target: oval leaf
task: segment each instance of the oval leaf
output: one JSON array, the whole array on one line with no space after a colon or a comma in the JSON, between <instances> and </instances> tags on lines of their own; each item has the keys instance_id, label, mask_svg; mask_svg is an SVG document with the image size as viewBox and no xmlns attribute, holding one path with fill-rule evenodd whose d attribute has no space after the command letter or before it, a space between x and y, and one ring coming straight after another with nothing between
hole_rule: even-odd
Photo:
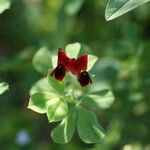
<instances>
[{"instance_id":1,"label":"oval leaf","mask_svg":"<svg viewBox=\"0 0 150 150\"><path fill-rule=\"evenodd\" d=\"M65 8L65 10L68 15L73 15L77 14L80 9L81 8L84 1L85 0L70 0L66 3Z\"/></svg>"},{"instance_id":2,"label":"oval leaf","mask_svg":"<svg viewBox=\"0 0 150 150\"><path fill-rule=\"evenodd\" d=\"M93 55L88 55L88 64L87 71L91 70L97 61L98 59L98 57Z\"/></svg>"},{"instance_id":3,"label":"oval leaf","mask_svg":"<svg viewBox=\"0 0 150 150\"><path fill-rule=\"evenodd\" d=\"M59 121L63 119L67 116L68 112L68 106L66 102L62 101L63 100L58 98L53 100L52 100L48 102L47 113L47 115L49 122L55 122Z\"/></svg>"},{"instance_id":4,"label":"oval leaf","mask_svg":"<svg viewBox=\"0 0 150 150\"><path fill-rule=\"evenodd\" d=\"M80 43L71 43L73 44L68 44L65 49L66 54L70 57L73 58L77 58L78 55L80 51L81 47Z\"/></svg>"},{"instance_id":5,"label":"oval leaf","mask_svg":"<svg viewBox=\"0 0 150 150\"><path fill-rule=\"evenodd\" d=\"M32 62L34 67L37 71L46 75L48 71L48 70L51 66L51 54L47 47L43 47L37 51L34 56Z\"/></svg>"},{"instance_id":6,"label":"oval leaf","mask_svg":"<svg viewBox=\"0 0 150 150\"><path fill-rule=\"evenodd\" d=\"M81 104L89 108L95 109L96 108L100 109L98 108L100 108L104 109L109 108L112 104L114 100L114 96L112 92L109 90L105 89L103 90L102 90L98 92L84 96L83 98L82 96L81 103Z\"/></svg>"},{"instance_id":7,"label":"oval leaf","mask_svg":"<svg viewBox=\"0 0 150 150\"><path fill-rule=\"evenodd\" d=\"M31 88L30 91L30 95L31 95L38 92L45 92L43 91L48 92L52 91L52 89L48 82L47 78L43 78L41 79L34 84Z\"/></svg>"},{"instance_id":8,"label":"oval leaf","mask_svg":"<svg viewBox=\"0 0 150 150\"><path fill-rule=\"evenodd\" d=\"M51 59L52 61L52 66L54 69L57 65L57 62L58 56L56 55L52 55Z\"/></svg>"},{"instance_id":9,"label":"oval leaf","mask_svg":"<svg viewBox=\"0 0 150 150\"><path fill-rule=\"evenodd\" d=\"M77 127L79 135L79 136L83 142L88 143L93 143L100 142L105 136L103 132L103 130L98 121L95 114L92 112L82 107L79 107L78 110L78 114Z\"/></svg>"},{"instance_id":10,"label":"oval leaf","mask_svg":"<svg viewBox=\"0 0 150 150\"><path fill-rule=\"evenodd\" d=\"M50 100L56 99L57 95L53 94L55 93L47 92L38 92L40 93L35 93L31 96L29 101L28 108L29 108L36 112L41 113L46 113L47 107L47 102Z\"/></svg>"},{"instance_id":11,"label":"oval leaf","mask_svg":"<svg viewBox=\"0 0 150 150\"><path fill-rule=\"evenodd\" d=\"M8 90L9 89L9 85L7 83L3 82L1 83L0 84L0 94L1 94Z\"/></svg>"},{"instance_id":12,"label":"oval leaf","mask_svg":"<svg viewBox=\"0 0 150 150\"><path fill-rule=\"evenodd\" d=\"M10 8L10 1L8 0L0 0L0 14L4 12L6 10Z\"/></svg>"},{"instance_id":13,"label":"oval leaf","mask_svg":"<svg viewBox=\"0 0 150 150\"><path fill-rule=\"evenodd\" d=\"M150 0L109 0L109 1L106 7L105 12L105 16L106 20L112 20L122 15L135 8L141 5L150 1Z\"/></svg>"},{"instance_id":14,"label":"oval leaf","mask_svg":"<svg viewBox=\"0 0 150 150\"><path fill-rule=\"evenodd\" d=\"M54 129L52 130L51 135L52 138L54 142L62 144L67 143L72 139L76 126L76 124L77 114L76 109L73 109L67 117L63 119L61 123Z\"/></svg>"}]
</instances>

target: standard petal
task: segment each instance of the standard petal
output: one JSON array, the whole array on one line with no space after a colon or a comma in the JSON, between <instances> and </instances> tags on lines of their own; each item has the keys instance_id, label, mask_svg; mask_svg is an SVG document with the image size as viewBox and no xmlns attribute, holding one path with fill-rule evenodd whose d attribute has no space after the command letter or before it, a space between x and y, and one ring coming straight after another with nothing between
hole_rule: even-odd
<instances>
[{"instance_id":1,"label":"standard petal","mask_svg":"<svg viewBox=\"0 0 150 150\"><path fill-rule=\"evenodd\" d=\"M57 64L60 65L60 64L64 65L64 66L66 69L66 71L70 71L70 66L73 59L74 58L69 58L64 51L60 48L59 47L58 54L58 60Z\"/></svg>"},{"instance_id":2,"label":"standard petal","mask_svg":"<svg viewBox=\"0 0 150 150\"><path fill-rule=\"evenodd\" d=\"M58 58L57 65L62 64L63 64L64 61L67 56L64 51L60 48L58 50Z\"/></svg>"},{"instance_id":3,"label":"standard petal","mask_svg":"<svg viewBox=\"0 0 150 150\"><path fill-rule=\"evenodd\" d=\"M82 71L83 71L87 70L88 56L87 54L86 54L82 56L75 60L75 59L72 60L70 69L72 73L72 74L76 75Z\"/></svg>"}]
</instances>

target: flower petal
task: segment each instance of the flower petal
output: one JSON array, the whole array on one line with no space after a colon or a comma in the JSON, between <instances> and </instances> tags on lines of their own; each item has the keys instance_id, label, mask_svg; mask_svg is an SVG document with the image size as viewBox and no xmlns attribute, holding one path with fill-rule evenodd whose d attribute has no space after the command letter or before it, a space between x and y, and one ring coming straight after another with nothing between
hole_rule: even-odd
<instances>
[{"instance_id":1,"label":"flower petal","mask_svg":"<svg viewBox=\"0 0 150 150\"><path fill-rule=\"evenodd\" d=\"M77 79L82 87L92 83L92 81L88 73L89 72L84 71L82 72L77 75Z\"/></svg>"},{"instance_id":2,"label":"flower petal","mask_svg":"<svg viewBox=\"0 0 150 150\"><path fill-rule=\"evenodd\" d=\"M60 48L58 50L58 58L57 65L62 64L63 64L64 60L67 56L64 51Z\"/></svg>"},{"instance_id":3,"label":"flower petal","mask_svg":"<svg viewBox=\"0 0 150 150\"><path fill-rule=\"evenodd\" d=\"M70 70L72 73L72 74L76 75L82 71L88 70L87 69L88 55L86 54L82 56L75 60L74 58L71 62L70 69Z\"/></svg>"},{"instance_id":4,"label":"flower petal","mask_svg":"<svg viewBox=\"0 0 150 150\"><path fill-rule=\"evenodd\" d=\"M73 59L74 58L69 58L64 51L60 48L58 50L58 60L57 64L60 65L60 64L64 65L64 66L68 72L70 69L70 64Z\"/></svg>"},{"instance_id":5,"label":"flower petal","mask_svg":"<svg viewBox=\"0 0 150 150\"><path fill-rule=\"evenodd\" d=\"M61 64L59 64L51 73L50 75L53 77L56 77L54 78L60 81L62 81L64 78L66 74L66 68Z\"/></svg>"}]
</instances>

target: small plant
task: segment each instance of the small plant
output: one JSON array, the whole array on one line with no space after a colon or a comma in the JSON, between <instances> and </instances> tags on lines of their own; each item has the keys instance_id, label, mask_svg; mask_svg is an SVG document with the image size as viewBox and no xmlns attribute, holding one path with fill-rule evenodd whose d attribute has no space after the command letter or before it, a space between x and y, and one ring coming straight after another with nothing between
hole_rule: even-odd
<instances>
[{"instance_id":1,"label":"small plant","mask_svg":"<svg viewBox=\"0 0 150 150\"><path fill-rule=\"evenodd\" d=\"M49 122L57 122L62 121L52 130L51 135L54 142L59 143L68 143L72 138L76 128L78 132L79 136L83 142L88 143L93 143L100 142L105 136L102 128L98 121L96 116L91 110L96 108L101 109L110 107L113 102L114 97L111 91L107 89L99 90L101 91L90 92L90 84L93 84L91 76L89 72L92 68L98 59L96 56L85 53L79 56L77 55L84 52L79 43L66 45L65 52L61 49L58 50L58 56L52 55L50 51L45 47L39 50L35 55L33 59L33 64L36 69L44 74L48 71L47 76L39 81L31 88L30 93L30 98L28 107L37 113L46 114Z\"/></svg>"}]
</instances>

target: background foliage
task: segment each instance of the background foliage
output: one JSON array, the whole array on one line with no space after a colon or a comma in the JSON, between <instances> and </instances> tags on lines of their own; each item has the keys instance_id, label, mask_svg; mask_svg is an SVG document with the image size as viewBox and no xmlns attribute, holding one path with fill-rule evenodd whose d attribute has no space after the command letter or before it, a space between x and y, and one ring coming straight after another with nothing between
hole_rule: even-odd
<instances>
[{"instance_id":1,"label":"background foliage","mask_svg":"<svg viewBox=\"0 0 150 150\"><path fill-rule=\"evenodd\" d=\"M3 12L0 16L0 80L8 83L10 87L8 92L3 93L0 97L0 147L5 150L34 149L41 150L56 149L60 150L67 149L88 149L97 150L101 149L108 150L120 149L127 150L150 150L150 103L149 99L150 95L150 58L149 60L150 52L150 32L149 28L150 24L150 19L149 10L150 4L148 3L121 17L110 22L105 21L104 13L107 0L62 0L64 1L57 0L53 1L47 0L14 0L11 4L11 8ZM27 108L29 96L29 90L33 84L43 76L35 71L32 65L32 58L35 52L42 47L46 46L50 49L52 53L56 53L56 49L59 47L65 48L64 45L77 41L89 46L93 54L98 56L100 59L92 73L94 74L92 89L107 87L111 88L116 98L112 106L108 109L95 111L100 121L106 132L106 137L104 141L98 144L85 144L80 141L77 133L70 143L65 145L54 144L50 138L49 133L56 124L49 124L45 115L40 115L28 109Z\"/></svg>"}]
</instances>

